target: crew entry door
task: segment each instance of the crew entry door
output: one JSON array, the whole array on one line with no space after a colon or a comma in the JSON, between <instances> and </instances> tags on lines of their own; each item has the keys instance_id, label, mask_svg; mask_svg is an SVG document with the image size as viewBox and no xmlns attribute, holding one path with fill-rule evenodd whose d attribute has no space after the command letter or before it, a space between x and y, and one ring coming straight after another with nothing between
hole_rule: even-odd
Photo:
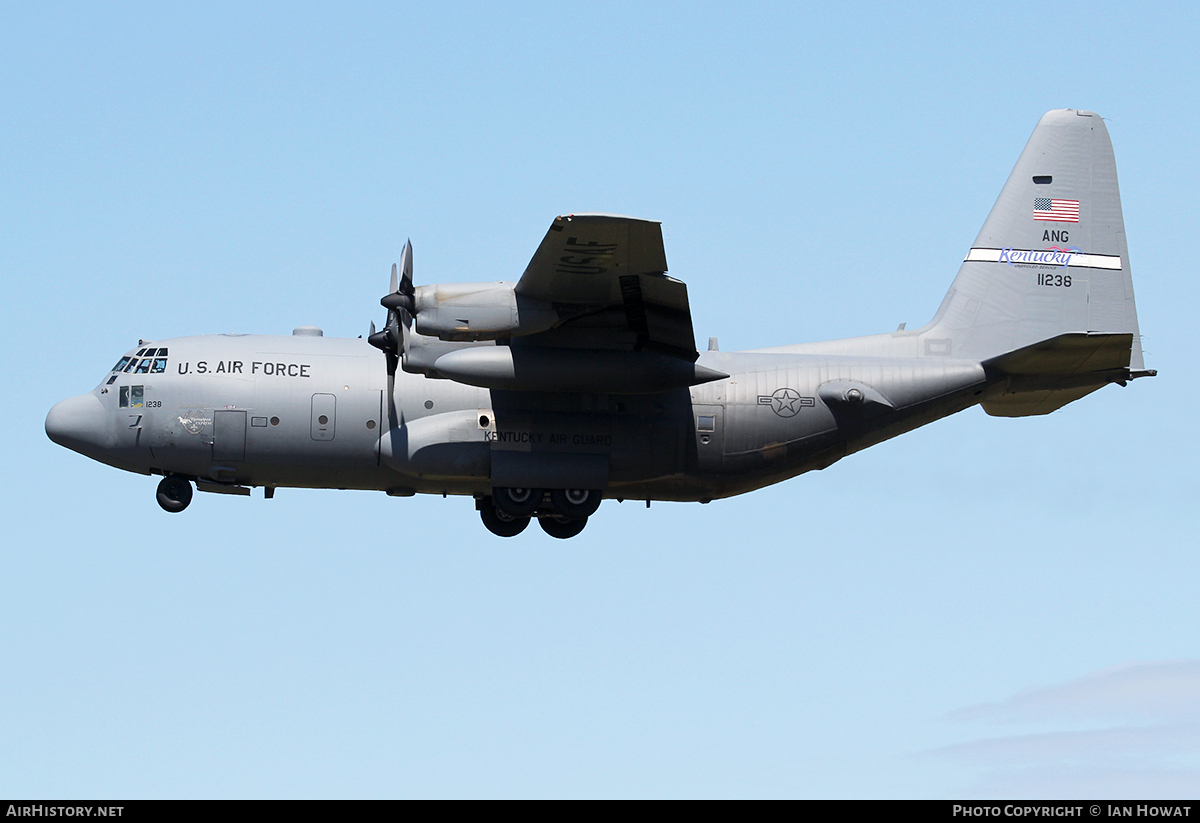
<instances>
[{"instance_id":1,"label":"crew entry door","mask_svg":"<svg viewBox=\"0 0 1200 823\"><path fill-rule=\"evenodd\" d=\"M327 393L312 394L310 431L312 439L318 441L332 441L335 436L335 424L336 396Z\"/></svg>"},{"instance_id":2,"label":"crew entry door","mask_svg":"<svg viewBox=\"0 0 1200 823\"><path fill-rule=\"evenodd\" d=\"M239 410L216 410L213 414L213 461L232 462L245 460L246 426L246 412Z\"/></svg>"}]
</instances>

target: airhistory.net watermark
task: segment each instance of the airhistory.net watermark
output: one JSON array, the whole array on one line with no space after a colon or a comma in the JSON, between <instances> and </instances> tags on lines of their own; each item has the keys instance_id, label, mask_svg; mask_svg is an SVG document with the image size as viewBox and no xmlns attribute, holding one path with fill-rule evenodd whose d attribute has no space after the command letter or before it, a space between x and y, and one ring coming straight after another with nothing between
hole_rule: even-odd
<instances>
[{"instance_id":1,"label":"airhistory.net watermark","mask_svg":"<svg viewBox=\"0 0 1200 823\"><path fill-rule=\"evenodd\" d=\"M54 805L34 804L24 805L8 804L5 817L122 817L125 806L62 805Z\"/></svg>"}]
</instances>

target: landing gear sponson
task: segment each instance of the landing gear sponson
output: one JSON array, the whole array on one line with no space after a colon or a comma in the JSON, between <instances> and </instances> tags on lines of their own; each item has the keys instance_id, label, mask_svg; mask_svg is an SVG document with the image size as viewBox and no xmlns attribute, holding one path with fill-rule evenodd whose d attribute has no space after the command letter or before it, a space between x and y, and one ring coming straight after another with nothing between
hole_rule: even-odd
<instances>
[{"instance_id":1,"label":"landing gear sponson","mask_svg":"<svg viewBox=\"0 0 1200 823\"><path fill-rule=\"evenodd\" d=\"M586 525L588 519L598 508L602 498L601 491L584 489L552 490L501 487L493 490L493 496L478 499L477 506L486 529L501 537L514 537L526 528L533 517L537 517L539 524L548 535L561 539L573 537L580 533Z\"/></svg>"}]
</instances>

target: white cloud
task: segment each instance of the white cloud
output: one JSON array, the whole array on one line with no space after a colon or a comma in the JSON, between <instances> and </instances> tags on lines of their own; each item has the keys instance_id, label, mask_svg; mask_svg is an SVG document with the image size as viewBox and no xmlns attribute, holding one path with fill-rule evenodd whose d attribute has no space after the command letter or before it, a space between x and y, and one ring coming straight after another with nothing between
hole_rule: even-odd
<instances>
[{"instance_id":1,"label":"white cloud","mask_svg":"<svg viewBox=\"0 0 1200 823\"><path fill-rule=\"evenodd\" d=\"M1081 763L1105 761L1141 761L1146 758L1200 752L1200 723L1179 723L1141 727L1119 727L1082 731L1059 731L979 739L929 750L926 754L946 756L991 765L1023 765L1035 763Z\"/></svg>"},{"instance_id":2,"label":"white cloud","mask_svg":"<svg viewBox=\"0 0 1200 823\"><path fill-rule=\"evenodd\" d=\"M975 798L1113 799L1184 800L1194 799L1200 790L1200 769L1174 768L1161 766L1145 768L1111 768L1091 766L1087 767L1052 767L994 770L983 774L977 782L964 791L964 796Z\"/></svg>"},{"instance_id":3,"label":"white cloud","mask_svg":"<svg viewBox=\"0 0 1200 823\"><path fill-rule=\"evenodd\" d=\"M1193 798L1200 790L1200 659L1121 665L1057 685L1030 689L998 702L966 706L947 715L947 719L961 723L1024 724L1041 728L1033 733L984 737L924 751L921 755L943 758L982 769L975 783L964 794L977 797L1108 798Z\"/></svg>"},{"instance_id":4,"label":"white cloud","mask_svg":"<svg viewBox=\"0 0 1200 823\"><path fill-rule=\"evenodd\" d=\"M1097 672L1060 685L1027 690L1000 702L968 706L951 713L947 719L959 721L973 721L1053 723L1081 720L1103 720L1113 722L1159 722L1200 720L1200 660L1179 660L1140 664L1129 664Z\"/></svg>"}]
</instances>

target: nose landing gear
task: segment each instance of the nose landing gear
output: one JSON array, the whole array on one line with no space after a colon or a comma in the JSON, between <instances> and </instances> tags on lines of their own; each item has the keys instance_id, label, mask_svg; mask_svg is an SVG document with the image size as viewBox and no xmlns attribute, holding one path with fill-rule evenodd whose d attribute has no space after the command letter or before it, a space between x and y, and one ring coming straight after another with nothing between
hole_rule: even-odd
<instances>
[{"instance_id":1,"label":"nose landing gear","mask_svg":"<svg viewBox=\"0 0 1200 823\"><path fill-rule=\"evenodd\" d=\"M165 511L175 513L183 511L190 504L193 494L192 484L182 477L172 475L166 477L159 483L156 496L159 504Z\"/></svg>"}]
</instances>

